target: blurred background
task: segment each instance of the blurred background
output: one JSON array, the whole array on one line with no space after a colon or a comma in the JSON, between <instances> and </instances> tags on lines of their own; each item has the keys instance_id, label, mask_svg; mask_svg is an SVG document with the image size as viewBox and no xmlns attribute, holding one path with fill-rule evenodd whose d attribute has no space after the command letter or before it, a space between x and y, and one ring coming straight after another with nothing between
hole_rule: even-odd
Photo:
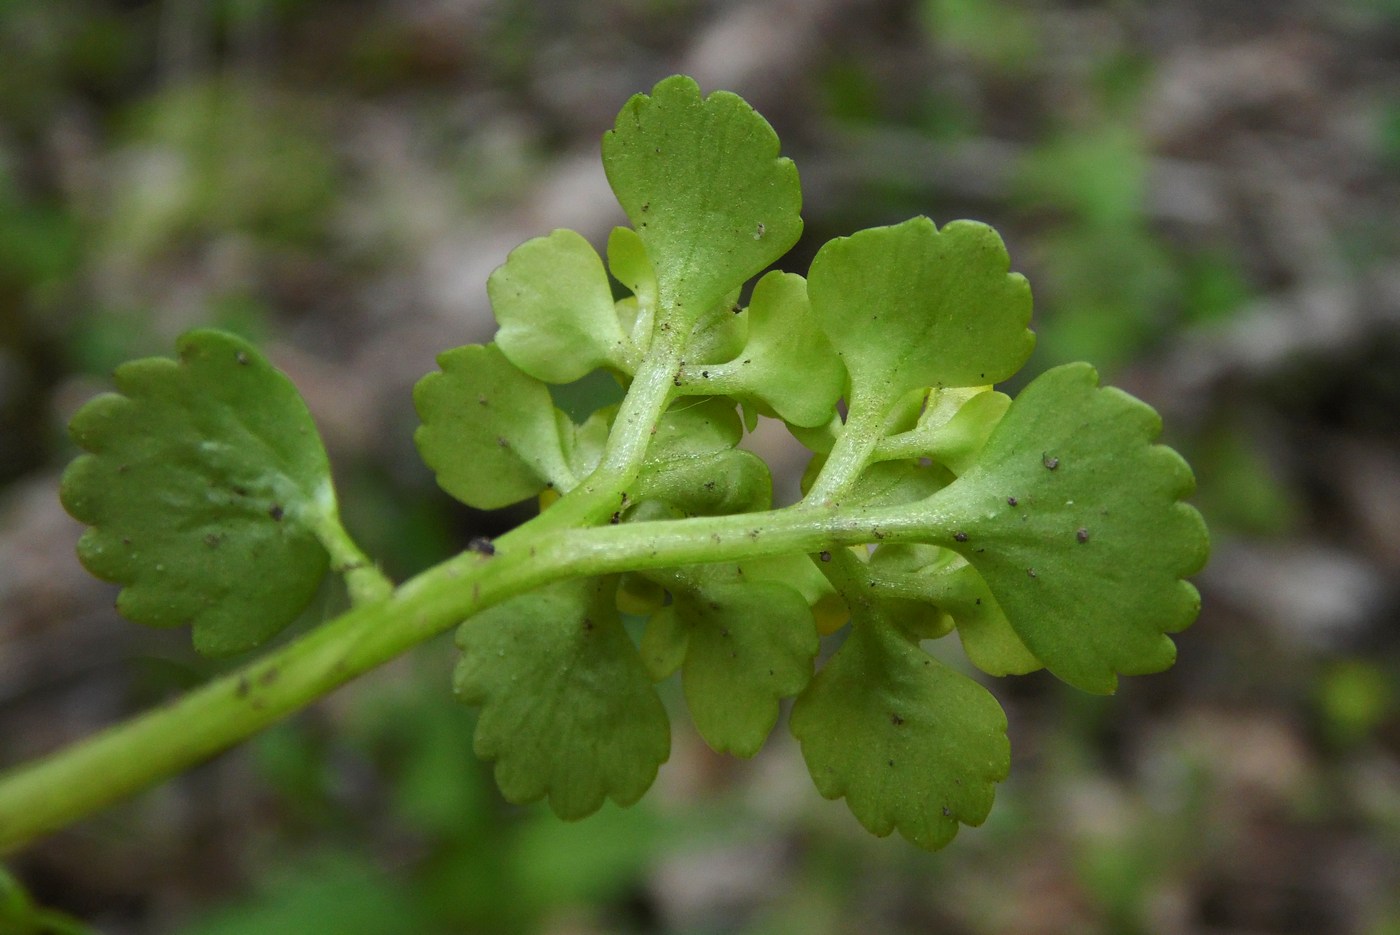
<instances>
[{"instance_id":1,"label":"blurred background","mask_svg":"<svg viewBox=\"0 0 1400 935\"><path fill-rule=\"evenodd\" d=\"M491 933L946 933L1400 934L1400 82L1400 0L594 0L588 3L463 0L7 0L0 2L0 764L16 764L157 703L221 670L191 654L185 635L130 627L112 614L113 588L86 577L72 554L80 529L58 507L57 476L74 451L63 425L124 358L167 352L191 325L224 326L257 340L302 389L331 449L352 533L399 578L521 519L454 507L414 455L410 388L439 350L491 336L485 277L520 240L570 226L600 245L619 215L598 163L598 139L628 96L677 71L744 95L772 122L804 178L807 234L784 266L801 272L825 239L918 214L996 225L1036 291L1039 349L1027 372L1081 357L1164 413L1167 440L1192 460L1216 552L1199 579L1205 609L1168 674L1126 680L1115 698L1087 697L1041 674L992 684L1009 715L1014 764L989 821L935 855L865 834L842 805L818 798L783 727L753 762L716 757L695 737L674 689L673 757L642 804L565 826L542 808L505 806L470 751L473 716L448 691L454 649L443 637L208 765L28 849L8 866L37 902L110 933ZM329 588L304 625L335 614L344 598Z\"/></svg>"}]
</instances>

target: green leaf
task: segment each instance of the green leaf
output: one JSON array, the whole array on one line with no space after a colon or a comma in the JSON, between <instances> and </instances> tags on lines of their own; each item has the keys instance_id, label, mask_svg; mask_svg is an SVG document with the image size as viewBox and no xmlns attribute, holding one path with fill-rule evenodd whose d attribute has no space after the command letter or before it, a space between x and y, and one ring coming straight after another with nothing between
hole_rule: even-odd
<instances>
[{"instance_id":1,"label":"green leaf","mask_svg":"<svg viewBox=\"0 0 1400 935\"><path fill-rule=\"evenodd\" d=\"M620 112L614 128L603 136L603 163L612 188L645 247L657 279L661 312L675 328L685 327L790 249L801 235L801 191L796 170L790 160L779 156L779 140L768 123L737 95L721 91L702 98L698 85L690 78L676 75L657 84L650 95L636 94Z\"/></svg>"},{"instance_id":2,"label":"green leaf","mask_svg":"<svg viewBox=\"0 0 1400 935\"><path fill-rule=\"evenodd\" d=\"M647 453L648 460L657 463L684 458L711 456L715 452L733 448L743 438L743 429L734 404L724 398L690 399L677 401L664 413L658 423Z\"/></svg>"},{"instance_id":3,"label":"green leaf","mask_svg":"<svg viewBox=\"0 0 1400 935\"><path fill-rule=\"evenodd\" d=\"M548 797L551 808L563 819L578 819L593 813L609 798L621 805L632 804L646 792L669 753L669 721L640 657L622 625L614 605L615 577L558 582L480 613L459 627L456 641L463 653L455 674L455 690L465 703L482 706L473 747L479 756L495 762L496 781L507 800L521 804Z\"/></svg>"},{"instance_id":4,"label":"green leaf","mask_svg":"<svg viewBox=\"0 0 1400 935\"><path fill-rule=\"evenodd\" d=\"M825 244L812 262L807 283L813 311L849 371L852 397L892 401L917 388L985 386L1007 378L1019 369L1029 355L1035 338L1026 328L1031 312L1030 288L1020 274L1009 274L1009 259L1000 238L989 226L969 221L954 221L939 231L927 217L918 217L894 226L868 229Z\"/></svg>"},{"instance_id":5,"label":"green leaf","mask_svg":"<svg viewBox=\"0 0 1400 935\"><path fill-rule=\"evenodd\" d=\"M116 605L127 619L161 628L192 624L195 649L212 657L240 652L263 642L294 620L316 592L329 560L317 531L339 526L326 456L309 413L292 383L245 341L222 332L204 330L187 333L177 343L179 359L153 358L126 363L114 373L118 394L101 395L80 409L69 426L73 439L88 453L75 460L64 475L60 496L74 518L91 525L77 546L81 562L95 576L124 585Z\"/></svg>"},{"instance_id":6,"label":"green leaf","mask_svg":"<svg viewBox=\"0 0 1400 935\"><path fill-rule=\"evenodd\" d=\"M969 659L978 669L992 676L1023 675L1043 668L1043 664L1026 646L1016 633L980 575L961 558L941 569L938 600L940 606L953 616L960 640Z\"/></svg>"},{"instance_id":7,"label":"green leaf","mask_svg":"<svg viewBox=\"0 0 1400 935\"><path fill-rule=\"evenodd\" d=\"M772 499L772 479L767 463L750 451L732 449L720 451L701 457L683 458L662 462L649 462L640 474L635 486L637 499L659 499L676 507L686 516L715 516L769 509Z\"/></svg>"},{"instance_id":8,"label":"green leaf","mask_svg":"<svg viewBox=\"0 0 1400 935\"><path fill-rule=\"evenodd\" d=\"M968 658L981 670L992 676L1022 675L1044 667L1015 634L982 578L964 559L946 548L926 545L901 543L880 546L872 555L868 567L875 593L885 598L882 602L911 635L934 639L947 633L941 625L930 630L924 619L901 606L911 601L937 609L950 625L955 625ZM891 592L900 596L892 600L887 597Z\"/></svg>"},{"instance_id":9,"label":"green leaf","mask_svg":"<svg viewBox=\"0 0 1400 935\"><path fill-rule=\"evenodd\" d=\"M925 498L940 489L952 480L952 475L944 468L938 465L923 466L911 461L890 461L873 464L863 471L853 488L850 499L868 506L891 505L914 502Z\"/></svg>"},{"instance_id":10,"label":"green leaf","mask_svg":"<svg viewBox=\"0 0 1400 935\"><path fill-rule=\"evenodd\" d=\"M884 617L911 637L920 640L942 638L954 628L954 619L935 597L941 596L933 577L933 571L957 555L939 547L919 544L895 543L878 546L860 568L863 577L861 599L879 606ZM853 563L846 563L849 570Z\"/></svg>"},{"instance_id":11,"label":"green leaf","mask_svg":"<svg viewBox=\"0 0 1400 935\"><path fill-rule=\"evenodd\" d=\"M643 617L649 616L666 604L667 595L663 587L643 572L626 572L620 575L616 599L617 608L622 614Z\"/></svg>"},{"instance_id":12,"label":"green leaf","mask_svg":"<svg viewBox=\"0 0 1400 935\"><path fill-rule=\"evenodd\" d=\"M611 231L607 244L607 255L609 268L613 276L644 305L655 308L657 287L655 273L646 252L646 247L635 230L625 227L616 227Z\"/></svg>"},{"instance_id":13,"label":"green leaf","mask_svg":"<svg viewBox=\"0 0 1400 935\"><path fill-rule=\"evenodd\" d=\"M798 442L810 451L825 456L831 452L844 427L843 421L839 414L834 414L831 420L822 426L806 428L788 423L788 430ZM821 465L812 466L812 476L815 477L815 472Z\"/></svg>"},{"instance_id":14,"label":"green leaf","mask_svg":"<svg viewBox=\"0 0 1400 935\"><path fill-rule=\"evenodd\" d=\"M976 392L969 398L945 421L923 420L919 427L926 441L928 456L946 466L956 474L962 473L971 465L1011 403L1011 398L1005 394L993 391ZM944 390L945 395L956 391Z\"/></svg>"},{"instance_id":15,"label":"green leaf","mask_svg":"<svg viewBox=\"0 0 1400 935\"><path fill-rule=\"evenodd\" d=\"M995 699L976 683L939 663L875 609L863 608L851 627L846 641L795 702L790 722L818 791L829 799L844 797L854 816L871 832L881 837L896 829L910 841L929 850L940 848L955 836L959 824L978 825L988 816L996 786L1009 772L1009 752L1005 716Z\"/></svg>"},{"instance_id":16,"label":"green leaf","mask_svg":"<svg viewBox=\"0 0 1400 935\"><path fill-rule=\"evenodd\" d=\"M811 609L821 635L828 635L843 626L849 619L849 613L844 600L806 554L787 554L747 560L740 563L743 574L749 581L778 581L798 591Z\"/></svg>"},{"instance_id":17,"label":"green leaf","mask_svg":"<svg viewBox=\"0 0 1400 935\"><path fill-rule=\"evenodd\" d=\"M955 474L960 474L970 466L1011 403L1010 396L980 388L952 388L933 391L929 396L926 408L913 428L885 439L877 446L875 458L928 457L947 467Z\"/></svg>"},{"instance_id":18,"label":"green leaf","mask_svg":"<svg viewBox=\"0 0 1400 935\"><path fill-rule=\"evenodd\" d=\"M516 248L488 279L488 293L500 328L494 341L506 357L522 371L544 382L560 384L572 382L603 366L627 373L633 373L640 355L619 324L611 288L600 258L586 239L574 231L562 229L528 241Z\"/></svg>"},{"instance_id":19,"label":"green leaf","mask_svg":"<svg viewBox=\"0 0 1400 935\"><path fill-rule=\"evenodd\" d=\"M770 411L795 426L810 427L828 424L845 387L845 372L841 362L811 315L805 283L801 276L775 271L764 276L755 287L747 312L748 337L739 356L725 363L687 367L688 391L728 394L742 400L757 399Z\"/></svg>"},{"instance_id":20,"label":"green leaf","mask_svg":"<svg viewBox=\"0 0 1400 935\"><path fill-rule=\"evenodd\" d=\"M495 345L468 345L439 354L440 372L427 375L414 387L414 402L423 424L415 432L415 442L425 463L435 472L440 487L460 501L478 509L497 509L534 496L550 485L564 491L573 487L576 479L568 464L559 435L559 423L547 386L517 369Z\"/></svg>"},{"instance_id":21,"label":"green leaf","mask_svg":"<svg viewBox=\"0 0 1400 935\"><path fill-rule=\"evenodd\" d=\"M928 408L931 404L936 411L942 408L940 404L946 392L962 392L958 389L948 390L940 390L923 387L914 387L897 397L887 413L883 428L885 436L901 434L912 430L921 420L929 415Z\"/></svg>"},{"instance_id":22,"label":"green leaf","mask_svg":"<svg viewBox=\"0 0 1400 935\"><path fill-rule=\"evenodd\" d=\"M632 299L624 299L617 304L621 325L640 352L645 353L650 348L651 332L658 300L656 276L641 239L632 228L616 227L610 234L607 246L608 264L613 276L633 294Z\"/></svg>"},{"instance_id":23,"label":"green leaf","mask_svg":"<svg viewBox=\"0 0 1400 935\"><path fill-rule=\"evenodd\" d=\"M612 422L617 412L617 406L608 406L594 412L581 424L575 423L561 411L555 410L555 419L562 452L569 469L575 479L584 478L596 468L602 459ZM566 492L574 486L555 483L556 488L561 492Z\"/></svg>"},{"instance_id":24,"label":"green leaf","mask_svg":"<svg viewBox=\"0 0 1400 935\"><path fill-rule=\"evenodd\" d=\"M1116 388L1099 388L1097 373L1087 364L1071 364L1047 371L1022 390L984 447L976 463L955 482L915 508L952 533L941 543L960 552L982 576L1020 639L1056 676L1088 692L1112 693L1119 675L1162 671L1174 662L1175 646L1167 635L1191 624L1199 610L1199 594L1183 578L1202 568L1208 552L1207 532L1197 511L1180 501L1195 487L1190 469L1172 449L1152 444L1162 425L1153 409Z\"/></svg>"},{"instance_id":25,"label":"green leaf","mask_svg":"<svg viewBox=\"0 0 1400 935\"><path fill-rule=\"evenodd\" d=\"M674 611L671 605L656 608L647 619L640 646L640 651L649 675L654 682L660 682L675 673L683 664L688 647L690 628Z\"/></svg>"},{"instance_id":26,"label":"green leaf","mask_svg":"<svg viewBox=\"0 0 1400 935\"><path fill-rule=\"evenodd\" d=\"M696 320L685 343L686 360L681 361L683 378L686 362L705 361L726 361L737 357L742 350L747 336L747 322L739 304L740 290L736 288L724 296L720 304Z\"/></svg>"},{"instance_id":27,"label":"green leaf","mask_svg":"<svg viewBox=\"0 0 1400 935\"><path fill-rule=\"evenodd\" d=\"M745 581L735 566L726 566L737 574L733 583L710 580L693 590L673 590L673 603L652 616L647 629L658 633L643 644L657 652L653 673L662 673L674 659L676 647L683 644L682 682L689 709L700 734L714 750L745 757L756 754L777 721L780 699L795 695L807 685L819 644L818 632L806 599L794 589L774 581ZM711 575L724 574L718 568Z\"/></svg>"},{"instance_id":28,"label":"green leaf","mask_svg":"<svg viewBox=\"0 0 1400 935\"><path fill-rule=\"evenodd\" d=\"M660 420L631 495L632 500L661 499L690 515L710 515L766 509L771 505L772 483L767 463L751 452L734 449L743 432L733 401L720 397L698 400L684 400L673 406Z\"/></svg>"}]
</instances>

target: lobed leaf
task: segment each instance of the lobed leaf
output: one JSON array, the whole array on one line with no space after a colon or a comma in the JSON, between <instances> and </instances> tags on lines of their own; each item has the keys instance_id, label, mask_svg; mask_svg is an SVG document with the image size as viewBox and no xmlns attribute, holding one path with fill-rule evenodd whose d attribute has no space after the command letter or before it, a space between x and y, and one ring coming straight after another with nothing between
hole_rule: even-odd
<instances>
[{"instance_id":1,"label":"lobed leaf","mask_svg":"<svg viewBox=\"0 0 1400 935\"><path fill-rule=\"evenodd\" d=\"M69 425L73 440L87 452L72 463L62 478L61 501L74 517L90 525L77 546L80 560L94 576L123 585L116 607L128 620L159 627L192 625L195 649L211 657L236 653L260 644L291 623L313 597L329 562L316 530L325 523L338 523L327 457L308 411L293 385L247 342L219 331L197 330L177 341L178 360L151 358L126 363L114 373L118 392L97 397L77 412Z\"/></svg>"},{"instance_id":2,"label":"lobed leaf","mask_svg":"<svg viewBox=\"0 0 1400 935\"><path fill-rule=\"evenodd\" d=\"M1009 272L1009 256L994 229L971 221L954 221L939 231L928 217L918 217L894 226L868 229L825 244L812 262L807 282L814 314L844 362L850 378L852 397L882 400L892 403L905 393L922 388L984 386L1006 379L1020 368L1031 352L1035 337L1026 327L1031 313L1030 289L1022 276Z\"/></svg>"},{"instance_id":3,"label":"lobed leaf","mask_svg":"<svg viewBox=\"0 0 1400 935\"><path fill-rule=\"evenodd\" d=\"M882 605L912 603L936 609L950 627L955 625L965 652L976 667L992 676L1022 675L1044 667L1016 635L982 578L963 558L947 549L929 545L901 543L883 545L873 552L868 566L873 594L883 596ZM900 623L911 635L935 639L947 632L941 625L930 629L924 619L904 609ZM899 596L892 603L887 596L892 592Z\"/></svg>"},{"instance_id":4,"label":"lobed leaf","mask_svg":"<svg viewBox=\"0 0 1400 935\"><path fill-rule=\"evenodd\" d=\"M754 453L744 450L726 449L701 457L682 458L664 461L649 461L640 474L634 488L638 499L659 499L677 508L683 516L713 516L769 509L772 499L772 479L767 463Z\"/></svg>"},{"instance_id":5,"label":"lobed leaf","mask_svg":"<svg viewBox=\"0 0 1400 935\"><path fill-rule=\"evenodd\" d=\"M642 239L633 228L615 227L610 233L606 249L609 268L613 276L643 304L651 307L655 306L657 288L656 277Z\"/></svg>"},{"instance_id":6,"label":"lobed leaf","mask_svg":"<svg viewBox=\"0 0 1400 935\"><path fill-rule=\"evenodd\" d=\"M657 463L686 458L706 458L718 451L732 449L743 438L743 428L733 403L723 398L681 400L673 404L659 420L647 451L648 460Z\"/></svg>"},{"instance_id":7,"label":"lobed leaf","mask_svg":"<svg viewBox=\"0 0 1400 935\"><path fill-rule=\"evenodd\" d=\"M622 614L643 617L651 615L665 605L668 595L663 587L645 572L625 572L620 575L616 599L617 608ZM666 673L654 677L657 681L665 677Z\"/></svg>"},{"instance_id":8,"label":"lobed leaf","mask_svg":"<svg viewBox=\"0 0 1400 935\"><path fill-rule=\"evenodd\" d=\"M827 798L845 798L854 816L871 832L882 837L896 830L913 843L930 850L944 846L955 836L959 824L980 825L992 806L996 784L1007 776L1010 755L1005 716L995 699L978 684L939 663L873 607L860 608L844 644L796 700L789 720L818 791Z\"/></svg>"},{"instance_id":9,"label":"lobed leaf","mask_svg":"<svg viewBox=\"0 0 1400 935\"><path fill-rule=\"evenodd\" d=\"M690 629L686 622L667 604L652 609L647 618L640 645L640 650L645 666L653 682L660 682L674 674L683 665L688 648Z\"/></svg>"},{"instance_id":10,"label":"lobed leaf","mask_svg":"<svg viewBox=\"0 0 1400 935\"><path fill-rule=\"evenodd\" d=\"M972 566L960 559L946 568L941 575L939 603L954 619L960 640L968 659L979 669L991 676L1024 675L1045 667L1015 632L985 582Z\"/></svg>"},{"instance_id":11,"label":"lobed leaf","mask_svg":"<svg viewBox=\"0 0 1400 935\"><path fill-rule=\"evenodd\" d=\"M756 285L747 311L748 335L739 356L725 363L689 366L687 372L692 390L727 394L743 400L757 400L770 412L800 428L824 425L832 419L845 386L845 371L829 342L812 318L804 280L795 274L774 271L764 276Z\"/></svg>"},{"instance_id":12,"label":"lobed leaf","mask_svg":"<svg viewBox=\"0 0 1400 935\"><path fill-rule=\"evenodd\" d=\"M775 581L718 582L711 580L694 590L673 591L673 602L651 617L642 650L650 650L652 673L663 675L674 668L679 656L685 697L698 731L714 750L746 757L756 754L778 719L780 699L798 694L808 683L819 646L818 632L806 599L794 589Z\"/></svg>"},{"instance_id":13,"label":"lobed leaf","mask_svg":"<svg viewBox=\"0 0 1400 935\"><path fill-rule=\"evenodd\" d=\"M599 255L581 234L560 228L547 236L531 239L512 251L504 264L493 271L486 286L499 327L494 343L515 366L534 378L556 384L570 383L603 366L627 373L634 371L640 355L620 326L610 285Z\"/></svg>"},{"instance_id":14,"label":"lobed leaf","mask_svg":"<svg viewBox=\"0 0 1400 935\"><path fill-rule=\"evenodd\" d=\"M517 369L494 344L463 346L438 355L439 372L427 375L414 387L414 403L423 424L415 431L415 442L425 463L433 470L440 486L459 501L479 509L497 509L534 496L549 486L567 491L576 483L560 437L560 421L546 385Z\"/></svg>"},{"instance_id":15,"label":"lobed leaf","mask_svg":"<svg viewBox=\"0 0 1400 935\"><path fill-rule=\"evenodd\" d=\"M1198 512L1181 501L1195 484L1187 464L1171 449L1152 443L1160 432L1160 420L1150 407L1115 388L1099 388L1097 373L1087 364L1071 364L1047 371L1022 390L987 442L974 465L953 483L917 507L951 534L941 543L959 551L982 576L1021 641L1056 676L1088 692L1112 693L1119 675L1162 671L1174 662L1175 646L1167 635L1191 624L1199 610L1199 594L1183 578L1202 568L1208 551L1207 533Z\"/></svg>"},{"instance_id":16,"label":"lobed leaf","mask_svg":"<svg viewBox=\"0 0 1400 935\"><path fill-rule=\"evenodd\" d=\"M902 460L875 463L866 468L860 475L849 496L850 500L869 506L896 505L924 499L943 487L953 479L953 475L945 468L938 464L921 465L914 461ZM815 478L815 471L809 470L810 475Z\"/></svg>"},{"instance_id":17,"label":"lobed leaf","mask_svg":"<svg viewBox=\"0 0 1400 935\"><path fill-rule=\"evenodd\" d=\"M738 303L741 291L737 288L724 296L720 304L698 318L693 325L685 344L687 360L682 360L679 376L684 377L686 361L726 361L739 356L747 338L747 322Z\"/></svg>"},{"instance_id":18,"label":"lobed leaf","mask_svg":"<svg viewBox=\"0 0 1400 935\"><path fill-rule=\"evenodd\" d=\"M770 125L736 94L719 91L702 98L698 85L688 77L674 76L657 83L650 95L636 94L619 113L614 129L603 135L603 162L610 184L645 248L656 276L660 308L672 327L684 328L789 250L801 235L801 191L796 170L790 160L779 156L779 142Z\"/></svg>"},{"instance_id":19,"label":"lobed leaf","mask_svg":"<svg viewBox=\"0 0 1400 935\"><path fill-rule=\"evenodd\" d=\"M561 447L565 462L575 481L587 477L601 462L613 420L619 407L614 405L604 407L591 413L583 423L575 423L563 411L555 410L555 422ZM562 479L554 482L554 488L560 492L571 490L575 484L566 482Z\"/></svg>"},{"instance_id":20,"label":"lobed leaf","mask_svg":"<svg viewBox=\"0 0 1400 935\"><path fill-rule=\"evenodd\" d=\"M633 294L617 304L621 325L642 354L650 348L651 330L658 300L656 277L641 239L632 228L616 227L610 234L606 249L609 269L614 277Z\"/></svg>"},{"instance_id":21,"label":"lobed leaf","mask_svg":"<svg viewBox=\"0 0 1400 935\"><path fill-rule=\"evenodd\" d=\"M829 635L849 621L849 613L844 600L828 580L818 569L810 557L804 554L786 554L746 560L738 564L743 574L750 581L777 581L799 592L810 607L821 635Z\"/></svg>"},{"instance_id":22,"label":"lobed leaf","mask_svg":"<svg viewBox=\"0 0 1400 935\"><path fill-rule=\"evenodd\" d=\"M941 596L934 577L949 558L956 558L955 554L935 546L905 543L886 543L873 550L865 561L858 563L846 562L847 574L858 568L861 601L879 607L883 616L913 639L926 640L942 638L954 629L955 622L948 610L936 598Z\"/></svg>"},{"instance_id":23,"label":"lobed leaf","mask_svg":"<svg viewBox=\"0 0 1400 935\"><path fill-rule=\"evenodd\" d=\"M956 475L965 471L972 463L1012 401L1006 394L981 388L955 388L932 391L929 396L927 406L913 428L885 439L877 446L875 458L927 457L945 466Z\"/></svg>"},{"instance_id":24,"label":"lobed leaf","mask_svg":"<svg viewBox=\"0 0 1400 935\"><path fill-rule=\"evenodd\" d=\"M749 451L734 449L744 433L733 402L721 397L685 401L675 405L660 418L644 463L630 494L630 500L660 499L688 515L710 515L766 509L771 503L772 485L767 463Z\"/></svg>"},{"instance_id":25,"label":"lobed leaf","mask_svg":"<svg viewBox=\"0 0 1400 935\"><path fill-rule=\"evenodd\" d=\"M670 752L669 724L665 710L614 606L615 577L563 581L483 611L459 627L456 641L463 654L455 674L455 690L465 703L481 706L473 748L480 757L494 762L497 784L508 801L523 804L545 798L560 818L577 819L593 813L609 798L624 806L642 797Z\"/></svg>"}]
</instances>

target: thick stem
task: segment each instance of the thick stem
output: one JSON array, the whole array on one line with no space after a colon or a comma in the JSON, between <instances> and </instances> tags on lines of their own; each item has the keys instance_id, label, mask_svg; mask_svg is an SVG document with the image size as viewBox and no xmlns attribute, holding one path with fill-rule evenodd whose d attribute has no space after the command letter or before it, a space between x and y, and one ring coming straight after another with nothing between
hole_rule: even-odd
<instances>
[{"instance_id":1,"label":"thick stem","mask_svg":"<svg viewBox=\"0 0 1400 935\"><path fill-rule=\"evenodd\" d=\"M239 742L362 673L380 665L481 610L554 580L570 577L803 552L913 534L900 526L908 511L828 511L794 507L766 513L608 526L562 532L528 523L498 540L494 557L466 552L403 584L391 599L361 605L294 642L169 704L43 759L0 774L0 854L9 851L190 767Z\"/></svg>"},{"instance_id":2,"label":"thick stem","mask_svg":"<svg viewBox=\"0 0 1400 935\"><path fill-rule=\"evenodd\" d=\"M625 398L598 469L548 511L498 541L499 558L488 560L469 552L415 578L398 591L361 552L340 525L333 492L327 486L316 532L331 554L333 569L345 575L355 608L299 640L164 707L109 730L46 759L0 774L0 854L203 760L486 607L558 578L628 568L606 562L641 550L642 539L634 538L603 560L582 561L567 549L542 547L567 533L601 523L619 508L623 492L638 474L656 424L670 399L681 348L680 338L668 332L654 341Z\"/></svg>"}]
</instances>

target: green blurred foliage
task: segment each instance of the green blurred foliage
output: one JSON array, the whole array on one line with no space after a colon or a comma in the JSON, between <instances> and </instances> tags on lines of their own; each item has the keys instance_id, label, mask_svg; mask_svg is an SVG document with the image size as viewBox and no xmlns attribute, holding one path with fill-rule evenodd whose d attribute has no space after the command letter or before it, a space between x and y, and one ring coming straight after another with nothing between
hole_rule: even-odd
<instances>
[{"instance_id":1,"label":"green blurred foliage","mask_svg":"<svg viewBox=\"0 0 1400 935\"><path fill-rule=\"evenodd\" d=\"M1359 658L1336 660L1325 667L1315 686L1315 700L1321 719L1321 726L1330 742L1344 749L1354 748L1374 738L1377 730L1388 721L1400 717L1400 693L1397 689L1397 672L1389 671L1383 663Z\"/></svg>"},{"instance_id":2,"label":"green blurred foliage","mask_svg":"<svg viewBox=\"0 0 1400 935\"><path fill-rule=\"evenodd\" d=\"M258 882L253 893L214 909L182 931L189 935L309 931L357 933L529 933L557 914L615 905L639 885L657 850L678 833L645 804L626 809L609 806L587 822L561 823L542 806L516 808L504 805L495 790L490 768L471 753L475 713L452 698L441 645L414 652L404 663L415 671L409 681L383 679L369 691L357 693L346 721L334 737L302 720L281 725L253 740L255 759L265 783L276 791L272 807L286 820L272 836L261 836L248 858ZM371 799L343 788L346 773L357 773L373 792ZM390 863L368 856L395 850L410 856ZM612 931L629 931L623 918Z\"/></svg>"},{"instance_id":3,"label":"green blurred foliage","mask_svg":"<svg viewBox=\"0 0 1400 935\"><path fill-rule=\"evenodd\" d=\"M1022 162L1017 192L1024 211L1047 218L1049 226L1039 241L1042 288L1051 295L1038 350L1052 363L1086 359L1107 370L1137 355L1166 329L1165 314L1177 286L1172 256L1148 226L1143 211L1147 166L1144 142L1132 127L1112 124L1065 133L1030 150Z\"/></svg>"},{"instance_id":4,"label":"green blurred foliage","mask_svg":"<svg viewBox=\"0 0 1400 935\"><path fill-rule=\"evenodd\" d=\"M92 930L64 914L37 906L21 885L4 867L0 866L0 933L7 935L96 935Z\"/></svg>"},{"instance_id":5,"label":"green blurred foliage","mask_svg":"<svg viewBox=\"0 0 1400 935\"><path fill-rule=\"evenodd\" d=\"M1191 454L1200 482L1196 500L1214 531L1258 537L1282 537L1294 529L1303 510L1297 491L1270 460L1244 417L1224 420L1197 439Z\"/></svg>"},{"instance_id":6,"label":"green blurred foliage","mask_svg":"<svg viewBox=\"0 0 1400 935\"><path fill-rule=\"evenodd\" d=\"M97 96L111 95L139 67L143 55L149 52L143 45L139 21L145 17L128 18L98 0L7 0L0 4L0 53L6 65L0 69L0 109L13 131L28 135L41 132L74 90Z\"/></svg>"},{"instance_id":7,"label":"green blurred foliage","mask_svg":"<svg viewBox=\"0 0 1400 935\"><path fill-rule=\"evenodd\" d=\"M1205 248L1182 257L1180 268L1182 298L1181 321L1183 325L1214 325L1226 322L1255 295L1238 259L1224 249Z\"/></svg>"},{"instance_id":8,"label":"green blurred foliage","mask_svg":"<svg viewBox=\"0 0 1400 935\"><path fill-rule=\"evenodd\" d=\"M317 131L315 101L290 97L273 89L216 81L206 84L180 85L137 104L123 122L123 151L130 156L107 209L103 240L144 258L190 238L237 231L281 247L313 247L324 240L329 212L342 185L324 130Z\"/></svg>"},{"instance_id":9,"label":"green blurred foliage","mask_svg":"<svg viewBox=\"0 0 1400 935\"><path fill-rule=\"evenodd\" d=\"M1032 68L1039 52L1035 23L1018 0L923 0L920 7L925 28L933 39L1006 76L1018 76Z\"/></svg>"},{"instance_id":10,"label":"green blurred foliage","mask_svg":"<svg viewBox=\"0 0 1400 935\"><path fill-rule=\"evenodd\" d=\"M60 201L26 192L14 173L15 167L0 154L0 289L32 289L31 300L37 307L43 307L43 292L50 292L77 268L82 257L79 248L78 226L74 217Z\"/></svg>"},{"instance_id":11,"label":"green blurred foliage","mask_svg":"<svg viewBox=\"0 0 1400 935\"><path fill-rule=\"evenodd\" d=\"M1400 0L1349 0L1349 5L1358 11L1376 16L1389 21L1400 21Z\"/></svg>"},{"instance_id":12,"label":"green blurred foliage","mask_svg":"<svg viewBox=\"0 0 1400 935\"><path fill-rule=\"evenodd\" d=\"M1380 158L1391 171L1400 171L1400 100L1392 99L1383 103L1378 114L1376 135ZM1397 0L1397 6L1400 6L1400 0Z\"/></svg>"},{"instance_id":13,"label":"green blurred foliage","mask_svg":"<svg viewBox=\"0 0 1400 935\"><path fill-rule=\"evenodd\" d=\"M1077 129L1047 141L1033 151L1022 166L1021 193L1029 207L1057 212L1076 223L1090 229L1117 232L1141 227L1148 154L1139 133L1131 127L1109 123L1098 127Z\"/></svg>"},{"instance_id":14,"label":"green blurred foliage","mask_svg":"<svg viewBox=\"0 0 1400 935\"><path fill-rule=\"evenodd\" d=\"M1044 308L1039 351L1051 363L1086 359L1107 370L1136 359L1185 327L1223 325L1255 295L1238 260L1227 249L1171 243L1155 230L1144 210L1149 154L1140 132L1127 125L1109 123L1091 130L1075 132L1051 139L1030 150L1022 162L1016 196L1023 212L1047 226L1036 242Z\"/></svg>"},{"instance_id":15,"label":"green blurred foliage","mask_svg":"<svg viewBox=\"0 0 1400 935\"><path fill-rule=\"evenodd\" d=\"M272 932L334 932L338 935L420 935L432 931L430 917L411 890L385 872L375 861L351 851L327 851L280 864L271 863L264 868L256 893L245 901L214 912L184 930L187 935L261 935Z\"/></svg>"},{"instance_id":16,"label":"green blurred foliage","mask_svg":"<svg viewBox=\"0 0 1400 935\"><path fill-rule=\"evenodd\" d=\"M863 63L855 59L843 59L829 64L820 77L824 109L830 116L843 123L860 124L878 121L885 96L879 83Z\"/></svg>"}]
</instances>

